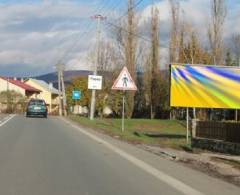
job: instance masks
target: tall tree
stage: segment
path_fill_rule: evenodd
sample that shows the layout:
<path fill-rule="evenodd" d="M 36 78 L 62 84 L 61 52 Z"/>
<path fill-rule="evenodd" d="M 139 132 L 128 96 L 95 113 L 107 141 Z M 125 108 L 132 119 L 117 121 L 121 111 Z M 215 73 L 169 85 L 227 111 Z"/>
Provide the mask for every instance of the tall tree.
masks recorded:
<path fill-rule="evenodd" d="M 179 2 L 176 0 L 169 0 L 170 5 L 171 17 L 171 28 L 170 33 L 169 50 L 169 59 L 171 63 L 173 62 L 177 62 L 178 60 L 179 35 Z"/>
<path fill-rule="evenodd" d="M 235 53 L 236 59 L 236 63 L 240 68 L 240 34 L 235 34 L 237 35 L 233 35 L 233 42 Z M 235 112 L 235 120 L 237 121 L 239 117 L 238 118 L 239 112 L 237 109 Z"/>
<path fill-rule="evenodd" d="M 225 65 L 228 66 L 234 66 L 235 64 L 235 63 L 232 58 L 232 56 L 230 50 L 228 50 L 226 54 Z"/>
<path fill-rule="evenodd" d="M 223 29 L 224 23 L 226 16 L 226 11 L 225 0 L 212 0 L 211 7 L 211 21 L 209 25 L 208 32 L 209 41 L 210 45 L 211 55 L 211 63 L 213 63 L 215 65 L 219 65 L 224 64 L 224 55 L 223 36 Z M 214 111 L 215 110 L 211 109 L 210 114 L 210 120 L 212 120 L 214 116 Z"/>
<path fill-rule="evenodd" d="M 208 52 L 201 46 L 197 32 L 196 32 L 191 24 L 186 22 L 187 21 L 183 20 L 180 25 L 180 29 L 179 48 L 179 63 L 196 64 L 207 64 L 210 60 L 210 58 Z M 197 115 L 199 116 L 197 108 L 193 108 L 193 117 L 197 119 Z M 204 112 L 204 110 L 200 110 L 200 112 Z"/>
<path fill-rule="evenodd" d="M 87 106 L 88 108 L 90 101 L 90 95 L 87 84 L 87 78 L 83 77 L 76 77 L 71 80 L 71 84 L 68 85 L 66 89 L 67 102 L 68 106 L 74 106 L 75 104 L 83 106 Z M 80 90 L 81 92 L 81 99 L 79 100 L 75 100 L 75 102 L 72 98 L 72 91 L 74 91 L 75 90 Z"/>
<path fill-rule="evenodd" d="M 169 0 L 170 7 L 171 21 L 171 25 L 169 41 L 169 59 L 170 63 L 178 62 L 179 56 L 178 57 L 179 47 L 179 10 L 180 6 L 178 1 L 176 0 Z M 170 118 L 176 118 L 176 110 L 173 108 L 170 113 Z"/>
<path fill-rule="evenodd" d="M 236 58 L 236 62 L 239 67 L 240 65 L 240 34 L 236 34 L 235 36 L 234 34 L 232 39 L 233 39 L 234 50 Z"/>
<path fill-rule="evenodd" d="M 158 94 L 158 90 L 160 90 L 158 84 L 159 84 L 158 79 L 160 75 L 159 74 L 159 13 L 157 8 L 155 7 L 156 8 L 152 8 L 152 12 L 151 29 L 151 43 L 152 41 L 151 50 L 151 103 L 150 107 L 151 111 L 151 119 L 153 119 L 155 117 L 157 106 L 159 99 Z"/>
<path fill-rule="evenodd" d="M 136 76 L 136 64 L 135 60 L 136 48 L 136 42 L 134 34 L 135 34 L 136 26 L 134 18 L 134 10 L 133 8 L 134 4 L 134 0 L 128 0 L 128 15 L 127 30 L 128 30 L 126 43 L 125 46 L 125 55 L 126 65 L 133 79 L 135 80 Z M 126 114 L 128 118 L 132 117 L 133 112 L 134 108 L 134 100 L 135 92 L 131 92 L 133 91 L 126 93 L 126 100 L 127 98 L 126 105 Z"/>
<path fill-rule="evenodd" d="M 209 25 L 208 33 L 210 45 L 212 59 L 212 63 L 217 64 L 223 64 L 223 59 L 224 61 L 223 54 L 223 27 L 227 11 L 226 10 L 225 1 L 223 0 L 212 0 L 211 11 L 211 22 Z"/>
<path fill-rule="evenodd" d="M 189 34 L 189 40 L 185 43 L 183 51 L 184 53 L 184 59 L 185 63 L 194 64 L 208 64 L 209 60 L 210 62 L 210 57 L 208 53 L 202 47 L 200 44 L 200 42 L 197 33 L 193 31 L 192 30 Z"/>
<path fill-rule="evenodd" d="M 147 67 L 146 66 L 145 75 L 145 94 L 146 94 L 150 110 L 150 116 L 152 120 L 155 116 L 157 110 L 157 106 L 159 102 L 159 79 L 160 77 L 159 72 L 160 74 L 159 65 L 159 12 L 157 8 L 152 6 L 151 15 L 151 41 L 150 54 Z"/>
<path fill-rule="evenodd" d="M 184 43 L 185 39 L 185 22 L 182 22 L 180 29 L 179 38 L 179 43 L 178 58 L 178 62 L 181 63 L 185 63 L 186 58 L 185 51 L 185 41 Z"/>

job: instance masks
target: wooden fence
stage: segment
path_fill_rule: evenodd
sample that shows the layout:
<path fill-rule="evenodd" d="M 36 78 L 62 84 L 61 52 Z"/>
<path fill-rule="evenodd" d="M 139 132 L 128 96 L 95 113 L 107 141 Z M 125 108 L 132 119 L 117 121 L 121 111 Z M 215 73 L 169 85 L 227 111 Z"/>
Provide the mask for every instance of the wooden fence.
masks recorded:
<path fill-rule="evenodd" d="M 224 122 L 204 121 L 197 121 L 196 124 L 195 129 L 195 133 L 196 137 L 211 139 L 219 140 L 223 141 L 236 143 L 240 143 L 240 123 L 232 122 Z"/>

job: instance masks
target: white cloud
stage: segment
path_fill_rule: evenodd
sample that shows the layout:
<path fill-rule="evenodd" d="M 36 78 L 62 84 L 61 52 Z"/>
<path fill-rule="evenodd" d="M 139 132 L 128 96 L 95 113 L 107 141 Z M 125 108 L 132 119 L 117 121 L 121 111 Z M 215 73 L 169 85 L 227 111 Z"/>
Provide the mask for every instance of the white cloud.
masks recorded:
<path fill-rule="evenodd" d="M 0 5 L 0 11 L 1 15 L 0 20 L 0 72 L 15 72 L 18 70 L 12 70 L 13 67 L 16 68 L 16 64 L 25 64 L 26 72 L 31 72 L 35 69 L 44 72 L 53 71 L 52 67 L 56 64 L 58 60 L 65 56 L 66 51 L 70 50 L 70 54 L 64 59 L 64 63 L 71 64 L 70 67 L 79 67 L 73 65 L 75 58 L 77 53 L 82 52 L 89 47 L 89 43 L 92 39 L 92 33 L 90 32 L 82 37 L 80 36 L 86 29 L 86 24 L 91 22 L 89 16 L 91 15 L 92 7 L 87 7 L 83 4 L 79 4 L 69 1 L 61 1 L 55 2 L 47 2 L 39 4 L 18 4 Z M 74 47 L 73 51 L 70 47 Z M 37 68 L 41 66 L 41 70 Z M 74 43 L 79 41 L 79 44 Z M 46 70 L 44 71 L 44 66 Z"/>
<path fill-rule="evenodd" d="M 29 53 L 23 51 L 15 50 L 8 50 L 6 51 L 7 50 L 0 52 L 1 65 L 2 64 L 13 64 L 17 62 L 19 63 L 17 64 L 25 63 L 26 61 L 24 60 L 28 58 L 26 57 L 29 56 Z"/>
<path fill-rule="evenodd" d="M 94 14 L 93 12 L 100 2 L 96 0 L 88 2 L 80 3 L 76 1 L 61 0 L 49 0 L 42 3 L 38 3 L 0 4 L 0 74 L 13 72 L 17 74 L 17 69 L 19 64 L 23 64 L 21 69 L 20 73 L 32 74 L 36 75 L 36 70 L 40 71 L 39 74 L 53 71 L 56 63 L 64 56 L 66 56 L 63 60 L 66 65 L 67 69 L 91 69 L 91 65 L 87 59 L 87 54 L 89 49 L 93 49 L 95 44 L 95 22 L 91 21 L 90 16 Z M 181 0 L 181 7 L 184 11 L 184 17 L 193 24 L 196 30 L 199 31 L 203 38 L 206 38 L 208 19 L 210 15 L 209 0 Z M 159 7 L 160 21 L 161 43 L 164 47 L 161 49 L 162 59 L 166 61 L 167 51 L 168 34 L 170 25 L 170 17 L 169 4 L 168 0 L 162 0 L 155 4 Z M 229 11 L 225 27 L 225 38 L 230 37 L 232 33 L 240 33 L 240 17 L 240 4 L 231 7 L 231 11 Z M 143 27 L 151 15 L 151 7 L 149 5 L 139 13 L 142 17 L 139 22 Z M 118 15 L 118 11 L 122 9 L 122 7 L 115 10 L 103 10 L 109 12 L 108 16 Z M 149 34 L 149 29 L 142 27 L 145 34 Z M 108 34 L 103 34 L 102 37 L 109 41 Z"/>
<path fill-rule="evenodd" d="M 83 56 L 80 58 L 71 59 L 66 65 L 66 69 L 69 70 L 91 70 L 91 65 L 89 61 L 88 61 L 86 56 Z"/>
<path fill-rule="evenodd" d="M 210 0 L 203 0 L 199 1 L 193 0 L 184 0 L 180 1 L 180 18 L 181 18 L 192 24 L 199 31 L 206 31 L 206 27 L 207 25 L 210 12 L 209 8 L 210 4 Z M 160 23 L 160 27 L 161 31 L 169 31 L 171 20 L 171 18 L 170 5 L 168 0 L 164 0 L 155 4 L 159 11 Z M 141 14 L 143 18 L 141 19 L 139 24 L 144 23 L 150 19 L 151 15 L 152 4 L 151 6 L 150 4 L 149 6 L 145 8 Z"/>

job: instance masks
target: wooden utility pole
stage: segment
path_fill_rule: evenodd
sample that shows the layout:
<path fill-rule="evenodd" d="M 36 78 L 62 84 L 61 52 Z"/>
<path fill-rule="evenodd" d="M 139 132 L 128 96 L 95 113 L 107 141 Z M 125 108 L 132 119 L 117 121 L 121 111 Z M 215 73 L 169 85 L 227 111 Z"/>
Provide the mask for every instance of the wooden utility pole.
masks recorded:
<path fill-rule="evenodd" d="M 94 73 L 92 74 L 97 75 L 97 72 L 99 64 L 99 60 L 100 44 L 100 39 L 101 29 L 100 27 L 101 21 L 105 19 L 106 18 L 101 15 L 96 15 L 93 17 L 92 18 L 97 20 L 97 25 L 96 42 L 96 57 L 94 69 Z M 94 118 L 95 109 L 96 101 L 96 91 L 94 88 L 92 91 L 91 101 L 90 114 L 90 120 L 93 120 Z"/>
<path fill-rule="evenodd" d="M 64 114 L 65 117 L 67 115 L 66 106 L 67 108 L 66 102 L 66 98 L 65 89 L 63 73 L 63 65 L 60 63 L 59 62 L 56 66 L 58 75 L 58 84 L 59 100 L 59 115 L 62 116 Z"/>
<path fill-rule="evenodd" d="M 66 99 L 65 86 L 63 74 L 63 71 L 61 71 L 60 77 L 61 77 L 62 91 L 63 104 L 63 108 L 64 116 L 67 116 L 67 108 Z"/>

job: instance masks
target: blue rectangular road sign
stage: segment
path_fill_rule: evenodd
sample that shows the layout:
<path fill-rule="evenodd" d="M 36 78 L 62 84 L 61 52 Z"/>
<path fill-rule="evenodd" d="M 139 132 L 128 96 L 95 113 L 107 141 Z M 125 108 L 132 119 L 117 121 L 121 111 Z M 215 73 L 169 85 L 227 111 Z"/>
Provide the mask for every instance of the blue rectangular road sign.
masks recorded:
<path fill-rule="evenodd" d="M 75 100 L 80 100 L 81 96 L 81 91 L 80 91 L 74 90 L 76 91 L 72 91 L 72 99 Z"/>

